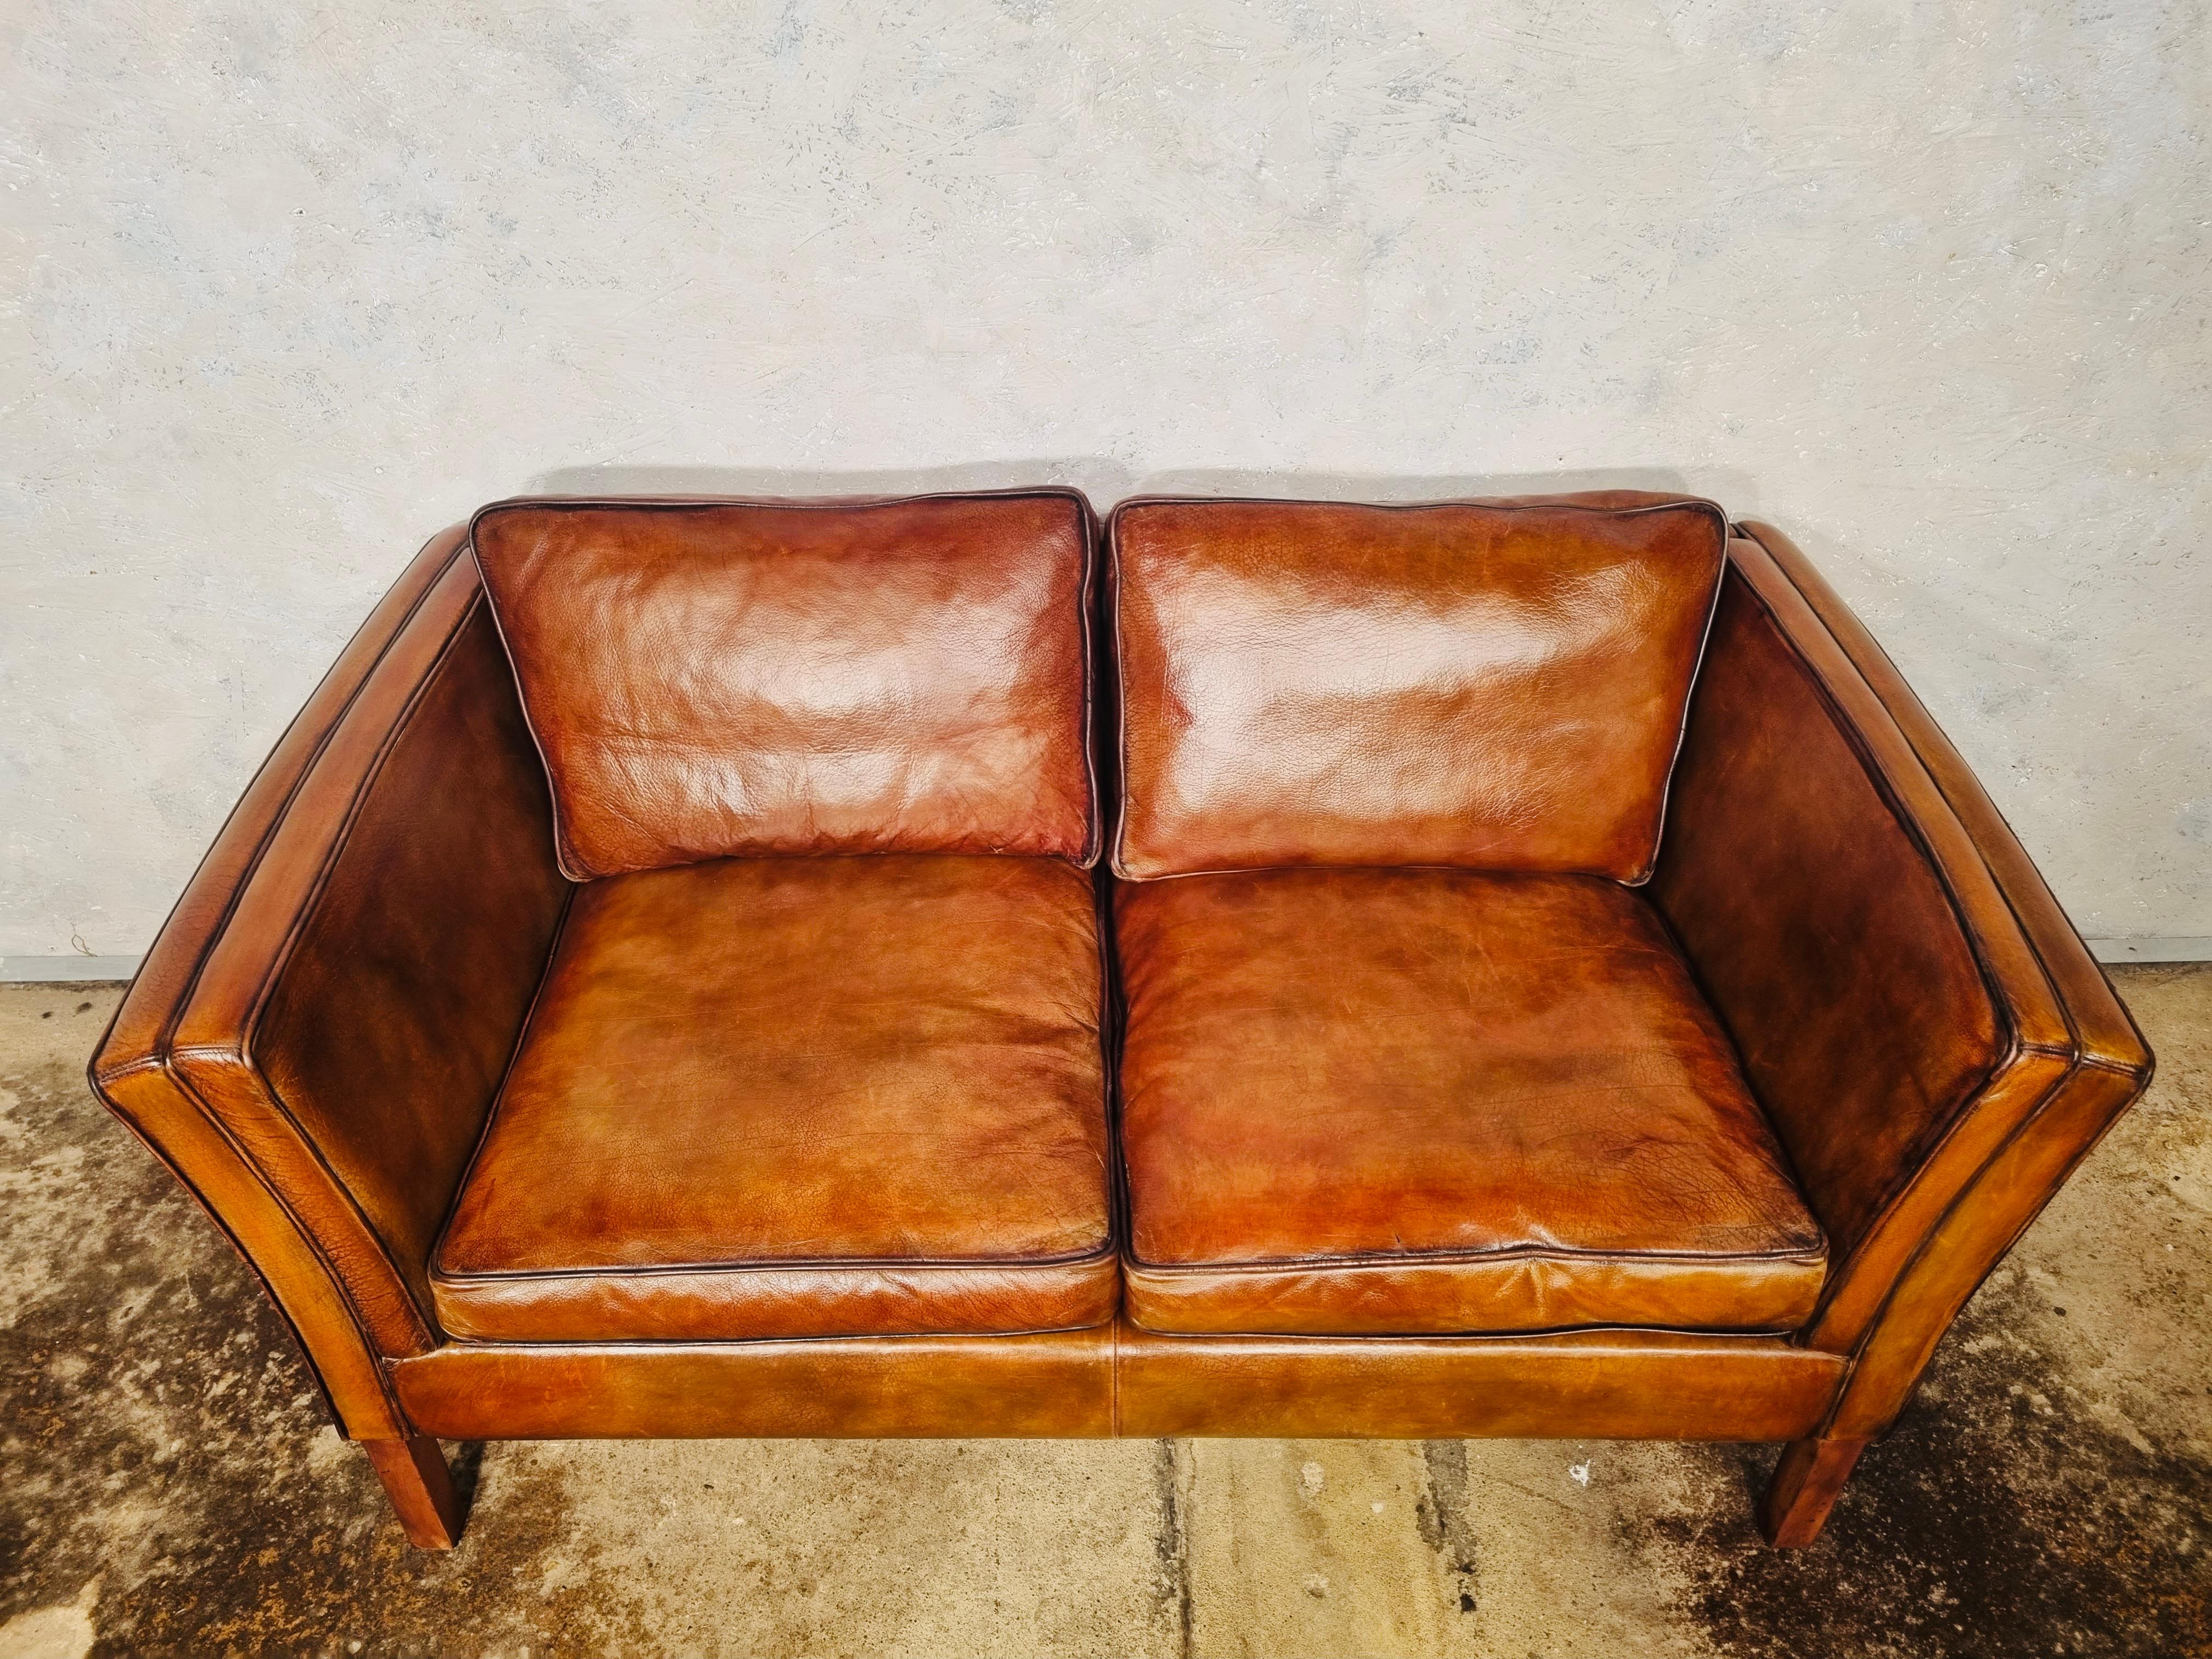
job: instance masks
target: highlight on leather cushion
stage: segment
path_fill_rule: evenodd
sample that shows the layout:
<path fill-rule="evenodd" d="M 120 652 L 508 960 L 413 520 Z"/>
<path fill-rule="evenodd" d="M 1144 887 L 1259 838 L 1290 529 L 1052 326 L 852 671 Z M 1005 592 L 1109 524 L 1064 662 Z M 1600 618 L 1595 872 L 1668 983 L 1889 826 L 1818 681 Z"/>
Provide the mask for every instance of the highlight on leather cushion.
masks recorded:
<path fill-rule="evenodd" d="M 1121 1294 L 1110 1212 L 1098 930 L 1090 877 L 1058 859 L 896 855 L 725 860 L 595 881 L 576 889 L 544 985 L 431 1267 L 439 1322 L 454 1335 L 512 1341 L 702 1340 L 1018 1331 L 1097 1326 L 1112 1317 Z"/>
<path fill-rule="evenodd" d="M 1472 1334 L 1603 1326 L 1783 1332 L 1810 1317 L 1826 1277 L 1826 1242 L 1723 1033 L 1655 909 L 1642 895 L 1598 877 L 1427 870 L 1316 869 L 1208 875 L 1116 889 L 1115 927 L 1127 1011 L 1120 1079 L 1130 1237 L 1126 1306 L 1136 1324 L 1163 1332 L 1364 1335 Z"/>
<path fill-rule="evenodd" d="M 562 868 L 578 880 L 726 856 L 897 852 L 1044 854 L 1088 862 L 1096 845 L 1088 713 L 1090 596 L 1095 541 L 1088 504 L 1070 490 L 1040 490 L 868 502 L 509 502 L 484 509 L 471 528 L 476 556 L 552 787 Z"/>
<path fill-rule="evenodd" d="M 1218 870 L 1310 865 L 1438 866 L 1599 874 L 1633 884 L 1648 878 L 1656 853 L 1667 787 L 1723 562 L 1725 517 L 1711 501 L 1618 490 L 1568 496 L 1395 507 L 1261 501 L 1137 501 L 1117 508 L 1109 526 L 1113 620 L 1118 650 L 1123 803 L 1111 860 L 1116 874 L 1137 879 Z"/>

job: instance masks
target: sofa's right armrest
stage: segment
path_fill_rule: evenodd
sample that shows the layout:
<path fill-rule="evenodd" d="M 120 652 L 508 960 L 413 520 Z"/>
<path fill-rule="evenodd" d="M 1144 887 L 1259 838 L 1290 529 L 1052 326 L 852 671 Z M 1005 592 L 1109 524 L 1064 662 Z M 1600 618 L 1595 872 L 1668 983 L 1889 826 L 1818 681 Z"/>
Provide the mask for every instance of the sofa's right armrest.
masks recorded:
<path fill-rule="evenodd" d="M 385 1359 L 427 1349 L 439 1340 L 422 1288 L 422 1259 L 476 1136 L 547 954 L 568 890 L 554 869 L 544 783 L 459 529 L 434 538 L 402 577 L 287 732 L 222 830 L 142 966 L 90 1065 L 92 1087 L 180 1178 L 257 1271 L 294 1328 L 343 1428 L 361 1437 L 407 1433 L 384 1376 Z"/>
<path fill-rule="evenodd" d="M 1962 1303 L 2149 1075 L 2150 1056 L 2117 998 L 2002 819 L 1888 661 L 1796 550 L 1766 526 L 1731 539 L 1728 571 L 1692 711 L 1652 896 L 1668 918 L 1740 1053 L 1832 1243 L 1832 1270 L 1822 1304 L 1803 1340 L 1855 1357 L 1851 1380 L 1826 1433 L 1858 1438 L 1887 1426 Z"/>

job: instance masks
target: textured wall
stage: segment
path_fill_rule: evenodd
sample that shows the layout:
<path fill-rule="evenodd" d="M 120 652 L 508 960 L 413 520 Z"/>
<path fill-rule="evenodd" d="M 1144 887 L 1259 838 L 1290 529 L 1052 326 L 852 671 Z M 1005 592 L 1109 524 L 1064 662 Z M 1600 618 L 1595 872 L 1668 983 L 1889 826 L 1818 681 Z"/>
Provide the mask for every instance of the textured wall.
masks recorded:
<path fill-rule="evenodd" d="M 252 769 L 344 638 L 423 537 L 485 499 L 528 488 L 817 488 L 1066 478 L 1107 501 L 1141 485 L 1392 496 L 1609 481 L 1692 488 L 1789 528 L 1862 611 L 1987 781 L 2087 933 L 2212 934 L 2212 479 L 2206 439 L 2212 398 L 2212 21 L 2204 5 L 1553 1 L 1522 9 L 1177 0 L 684 6 L 270 5 L 14 0 L 0 20 L 0 954 L 141 950 Z"/>

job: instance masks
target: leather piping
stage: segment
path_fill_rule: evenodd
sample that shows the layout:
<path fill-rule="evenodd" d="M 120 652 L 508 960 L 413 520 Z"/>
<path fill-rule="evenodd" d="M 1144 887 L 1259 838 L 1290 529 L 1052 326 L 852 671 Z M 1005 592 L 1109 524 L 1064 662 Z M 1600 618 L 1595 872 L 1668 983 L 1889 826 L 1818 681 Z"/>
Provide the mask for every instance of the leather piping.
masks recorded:
<path fill-rule="evenodd" d="M 700 1273 L 742 1274 L 751 1272 L 837 1272 L 850 1269 L 905 1269 L 1000 1271 L 1012 1268 L 1079 1266 L 1117 1255 L 1109 1222 L 1109 1237 L 1076 1254 L 957 1257 L 750 1257 L 737 1260 L 534 1268 L 455 1271 L 439 1267 L 436 1277 L 453 1285 L 609 1278 L 640 1279 Z M 1090 1328 L 1054 1326 L 1043 1329 Z"/>
<path fill-rule="evenodd" d="M 1607 1249 L 1548 1245 L 1512 1245 L 1487 1249 L 1394 1252 L 1351 1251 L 1339 1255 L 1213 1260 L 1192 1262 L 1158 1263 L 1129 1255 L 1130 1264 L 1148 1273 L 1164 1274 L 1267 1273 L 1288 1270 L 1461 1264 L 1472 1265 L 1527 1260 L 1565 1261 L 1716 1263 L 1764 1261 L 1826 1261 L 1827 1254 L 1824 1245 L 1764 1251 L 1713 1251 Z"/>

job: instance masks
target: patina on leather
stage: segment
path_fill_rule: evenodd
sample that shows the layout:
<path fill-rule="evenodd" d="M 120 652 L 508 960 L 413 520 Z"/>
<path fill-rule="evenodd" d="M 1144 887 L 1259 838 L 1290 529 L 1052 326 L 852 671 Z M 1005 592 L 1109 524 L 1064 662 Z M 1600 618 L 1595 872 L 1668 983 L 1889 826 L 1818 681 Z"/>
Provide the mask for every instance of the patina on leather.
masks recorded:
<path fill-rule="evenodd" d="M 1376 1335 L 1541 1329 L 1592 1325 L 1785 1331 L 1810 1315 L 1824 1278 L 1825 1245 L 1735 1060 L 1659 917 L 1635 891 L 1596 878 L 1423 870 L 1310 869 L 1208 876 L 1123 887 L 1115 909 L 1127 1012 L 1121 1082 L 1131 1228 L 1128 1308 L 1134 1323 L 1153 1330 Z"/>
<path fill-rule="evenodd" d="M 855 503 L 514 502 L 486 508 L 473 524 L 474 548 L 553 787 L 563 870 L 576 880 L 729 855 L 897 852 L 1091 856 L 1094 813 L 1089 756 L 1089 634 L 1094 533 L 1087 504 L 1073 492 L 1048 490 Z"/>
<path fill-rule="evenodd" d="M 1109 523 L 1112 617 L 1121 675 L 1120 757 L 1124 785 L 1112 866 L 1125 878 L 1297 865 L 1448 866 L 1645 878 L 1656 851 L 1668 782 L 1723 561 L 1723 517 L 1710 501 L 1614 491 L 1573 497 L 1391 507 L 1315 502 L 1157 500 L 1123 503 Z"/>
<path fill-rule="evenodd" d="M 1771 1538 L 1808 1542 L 1854 1457 L 1895 1417 L 1963 1300 L 2149 1077 L 2141 1036 L 1994 806 L 1865 632 L 1779 532 L 1754 525 L 1734 541 L 1650 887 L 1630 892 L 1650 848 L 1593 829 L 1650 794 L 1651 734 L 1557 732 L 1557 754 L 1627 755 L 1635 776 L 1562 805 L 1560 841 L 1605 852 L 1576 871 L 1471 868 L 1515 844 L 1440 833 L 1453 790 L 1409 789 L 1403 844 L 1359 841 L 1392 792 L 1283 809 L 1297 868 L 1115 888 L 1130 1024 L 1120 1032 L 1079 862 L 1092 842 L 1083 718 L 1119 724 L 1114 663 L 1081 660 L 1083 582 L 1067 582 L 1050 710 L 1060 783 L 967 799 L 836 797 L 842 818 L 751 857 L 570 884 L 561 878 L 544 770 L 460 530 L 424 550 L 276 748 L 164 927 L 92 1063 L 93 1086 L 191 1189 L 267 1282 L 417 1543 L 450 1546 L 460 1512 L 434 1434 L 1290 1434 L 1792 1437 L 1762 1515 Z M 1477 616 L 1455 589 L 1428 609 L 1401 578 L 1347 640 L 1417 642 L 1432 618 Z M 1616 495 L 1495 510 L 1698 522 L 1705 509 Z M 1441 729 L 1402 659 L 1376 678 L 1380 712 L 1425 744 Z M 1514 1332 L 1498 1324 L 1595 1314 L 1792 1328 Z M 917 694 L 916 745 L 946 709 L 996 708 L 967 670 Z M 988 823 L 1036 837 L 1026 857 L 895 842 Z M 1176 831 L 1218 852 L 1256 823 L 1233 790 Z M 1112 1307 L 1121 1278 L 1145 1321 L 1283 1322 L 1275 1333 L 1146 1330 Z M 965 1328 L 940 1334 L 712 1338 L 684 1333 L 886 1328 L 921 1318 Z M 1127 1037 L 1128 1190 L 1118 1191 L 1109 1061 Z M 452 1262 L 435 1264 L 433 1230 L 465 1183 Z M 1018 492 L 1037 513 L 1091 520 L 1069 493 Z M 1338 1335 L 1379 1309 L 1423 1334 Z M 1568 692 L 1602 711 L 1606 650 Z M 1468 656 L 1445 651 L 1438 684 L 1466 690 Z M 701 1194 L 723 1180 L 751 1198 L 720 1212 Z M 1168 748 L 1183 717 L 1148 686 Z M 472 1316 L 528 1340 L 459 1335 Z M 629 503 L 639 514 L 744 507 Z"/>
<path fill-rule="evenodd" d="M 457 1335 L 511 1341 L 665 1340 L 1040 1330 L 1103 1324 L 1119 1304 L 1119 1267 L 1111 1241 L 1098 939 L 1090 877 L 1059 860 L 887 855 L 717 861 L 597 881 L 578 890 L 537 1006 L 438 1254 L 432 1277 L 441 1323 Z"/>

